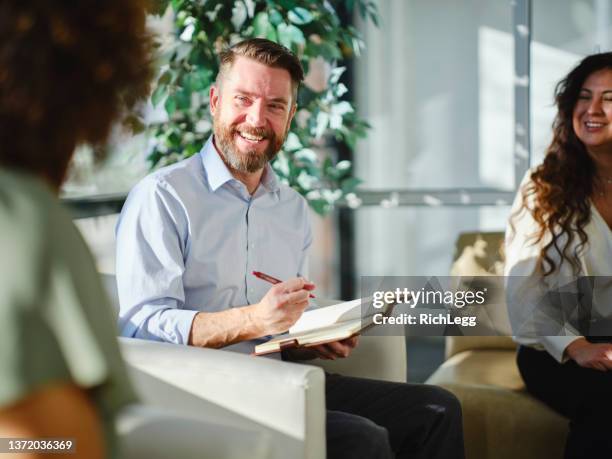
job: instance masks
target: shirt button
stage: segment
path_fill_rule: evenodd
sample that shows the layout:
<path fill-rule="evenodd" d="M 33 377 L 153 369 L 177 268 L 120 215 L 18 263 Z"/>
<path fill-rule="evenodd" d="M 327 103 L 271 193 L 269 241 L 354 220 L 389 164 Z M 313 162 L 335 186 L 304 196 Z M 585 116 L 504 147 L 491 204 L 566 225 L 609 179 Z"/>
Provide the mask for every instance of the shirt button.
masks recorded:
<path fill-rule="evenodd" d="M 252 250 L 253 249 L 255 248 L 255 244 L 253 242 L 251 245 Z"/>

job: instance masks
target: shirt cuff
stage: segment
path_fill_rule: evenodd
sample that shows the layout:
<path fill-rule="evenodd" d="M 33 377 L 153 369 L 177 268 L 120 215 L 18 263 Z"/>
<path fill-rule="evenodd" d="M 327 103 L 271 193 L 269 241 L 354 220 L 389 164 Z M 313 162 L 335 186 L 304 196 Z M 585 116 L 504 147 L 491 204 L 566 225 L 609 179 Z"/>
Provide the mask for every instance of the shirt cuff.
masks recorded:
<path fill-rule="evenodd" d="M 547 336 L 541 337 L 541 343 L 549 354 L 550 354 L 560 363 L 564 363 L 569 360 L 569 357 L 565 354 L 565 350 L 569 344 L 578 339 L 583 338 L 582 336 L 575 336 Z"/>
<path fill-rule="evenodd" d="M 188 345 L 192 325 L 195 315 L 200 311 L 194 310 L 190 310 L 169 308 L 167 309 L 159 310 L 150 315 L 141 326 L 137 327 L 134 337 L 142 339 L 147 339 L 172 343 Z"/>
<path fill-rule="evenodd" d="M 170 328 L 175 338 L 171 341 L 177 344 L 189 345 L 189 338 L 193 321 L 195 316 L 200 311 L 194 310 L 187 310 L 169 309 L 171 310 L 166 310 L 161 313 L 162 319 L 161 319 L 164 324 L 164 328 Z"/>

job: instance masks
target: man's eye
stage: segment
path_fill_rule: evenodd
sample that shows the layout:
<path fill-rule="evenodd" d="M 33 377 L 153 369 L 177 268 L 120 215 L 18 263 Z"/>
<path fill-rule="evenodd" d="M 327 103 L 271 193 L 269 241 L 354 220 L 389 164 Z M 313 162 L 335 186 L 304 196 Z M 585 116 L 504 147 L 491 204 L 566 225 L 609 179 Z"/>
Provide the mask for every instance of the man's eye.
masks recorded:
<path fill-rule="evenodd" d="M 248 103 L 248 98 L 244 96 L 237 96 L 236 99 L 240 104 L 244 104 Z"/>

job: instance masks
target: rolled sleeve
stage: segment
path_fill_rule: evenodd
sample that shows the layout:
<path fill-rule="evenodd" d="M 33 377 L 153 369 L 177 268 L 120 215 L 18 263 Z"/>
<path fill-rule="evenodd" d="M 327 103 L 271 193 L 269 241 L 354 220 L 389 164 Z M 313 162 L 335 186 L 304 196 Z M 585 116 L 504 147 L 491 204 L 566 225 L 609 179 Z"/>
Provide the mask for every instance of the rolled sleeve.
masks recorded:
<path fill-rule="evenodd" d="M 193 318 L 197 312 L 185 309 L 185 296 L 183 283 L 184 263 L 184 252 L 188 242 L 187 220 L 184 210 L 173 189 L 165 182 L 151 176 L 139 184 L 128 197 L 117 226 L 117 263 L 116 267 L 118 294 L 120 302 L 119 327 L 122 336 L 134 337 L 183 344 L 187 344 Z"/>
<path fill-rule="evenodd" d="M 121 330 L 122 336 L 126 336 L 149 340 L 169 342 L 176 344 L 188 344 L 191 327 L 194 317 L 199 312 L 194 310 L 179 309 L 178 306 L 173 308 L 168 306 L 171 302 L 166 299 L 161 299 L 158 304 L 151 302 L 140 307 L 124 325 Z"/>

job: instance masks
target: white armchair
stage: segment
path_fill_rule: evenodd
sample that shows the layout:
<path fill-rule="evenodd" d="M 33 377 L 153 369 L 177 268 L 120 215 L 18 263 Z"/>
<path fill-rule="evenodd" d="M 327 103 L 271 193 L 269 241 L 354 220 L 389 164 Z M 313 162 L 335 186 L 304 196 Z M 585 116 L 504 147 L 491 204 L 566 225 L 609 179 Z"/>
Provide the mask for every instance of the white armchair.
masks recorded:
<path fill-rule="evenodd" d="M 350 358 L 333 361 L 312 361 L 307 364 L 291 363 L 224 350 L 207 349 L 120 337 L 120 346 L 139 394 L 146 404 L 190 416 L 205 415 L 219 423 L 259 432 L 271 439 L 271 458 L 317 459 L 325 457 L 325 378 L 322 366 L 328 371 L 348 375 L 395 381 L 406 381 L 406 357 L 404 337 L 365 336 L 361 338 L 360 343 Z"/>
<path fill-rule="evenodd" d="M 188 416 L 197 416 L 203 414 L 221 424 L 262 432 L 272 440 L 272 458 L 325 458 L 325 417 L 324 372 L 315 366 L 294 364 L 232 352 L 121 338 L 121 347 L 139 394 L 145 403 Z"/>
<path fill-rule="evenodd" d="M 349 375 L 393 381 L 406 381 L 406 350 L 403 336 L 383 337 L 369 336 L 361 338 L 359 345 L 350 358 L 333 361 L 313 361 L 308 364 L 299 364 L 252 356 L 226 350 L 206 349 L 125 338 L 120 338 L 120 346 L 138 392 L 145 403 L 182 416 L 204 416 L 219 424 L 261 433 L 264 439 L 270 439 L 272 458 L 318 459 L 325 457 L 325 378 L 323 370 Z M 103 224 L 99 222 L 82 222 L 78 225 L 96 255 L 101 250 L 95 246 L 97 237 L 89 238 L 88 224 L 99 233 Z M 103 279 L 116 308 L 118 304 L 114 275 L 104 274 Z"/>

